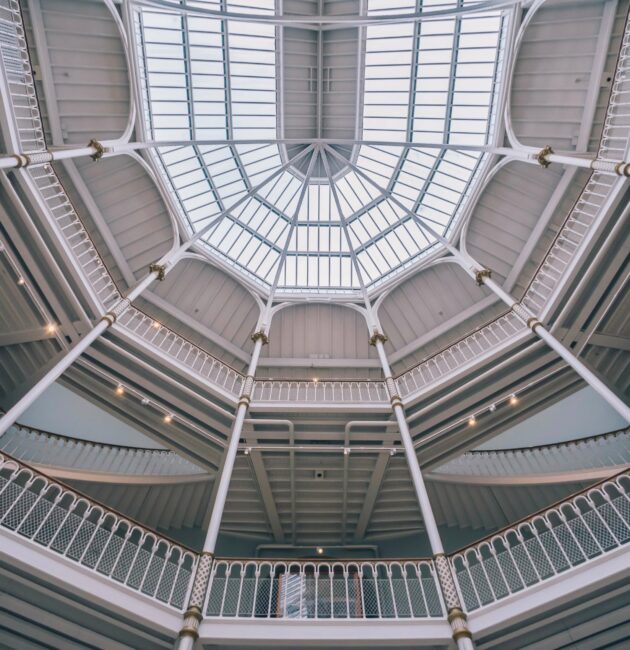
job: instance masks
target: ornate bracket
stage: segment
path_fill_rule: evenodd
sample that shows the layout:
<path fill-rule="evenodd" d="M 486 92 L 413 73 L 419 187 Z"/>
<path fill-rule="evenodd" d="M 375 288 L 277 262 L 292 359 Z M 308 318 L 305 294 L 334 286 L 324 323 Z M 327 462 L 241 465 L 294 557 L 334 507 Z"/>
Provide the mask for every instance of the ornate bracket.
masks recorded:
<path fill-rule="evenodd" d="M 373 334 L 370 338 L 369 341 L 370 345 L 375 346 L 378 341 L 379 341 L 384 344 L 388 339 L 388 338 L 384 333 L 380 332 L 376 329 Z"/>
<path fill-rule="evenodd" d="M 483 269 L 475 271 L 475 279 L 478 286 L 482 286 L 484 283 L 484 278 L 491 278 L 491 269 Z"/>
<path fill-rule="evenodd" d="M 156 263 L 152 263 L 149 267 L 150 273 L 156 273 L 158 281 L 164 281 L 166 274 L 166 265 L 161 265 Z"/>
<path fill-rule="evenodd" d="M 264 345 L 268 344 L 269 340 L 267 335 L 266 334 L 263 330 L 261 330 L 254 332 L 251 336 L 251 340 L 255 342 L 260 339 L 262 340 L 263 345 Z"/>
<path fill-rule="evenodd" d="M 535 159 L 542 167 L 547 168 L 551 164 L 547 157 L 550 154 L 554 154 L 552 147 L 549 145 L 547 145 L 534 156 Z"/>
<path fill-rule="evenodd" d="M 95 162 L 100 160 L 103 156 L 106 151 L 105 147 L 101 143 L 94 139 L 91 139 L 88 144 L 88 147 L 91 147 L 95 149 L 95 153 L 90 156 Z"/>

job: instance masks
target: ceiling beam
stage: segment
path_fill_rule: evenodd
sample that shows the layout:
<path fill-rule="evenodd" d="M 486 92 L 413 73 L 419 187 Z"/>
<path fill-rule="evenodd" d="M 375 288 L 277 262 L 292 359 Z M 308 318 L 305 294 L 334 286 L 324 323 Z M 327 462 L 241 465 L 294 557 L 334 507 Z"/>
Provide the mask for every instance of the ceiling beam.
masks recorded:
<path fill-rule="evenodd" d="M 279 517 L 274 497 L 269 480 L 268 474 L 260 451 L 256 449 L 252 449 L 248 454 L 250 466 L 252 469 L 257 483 L 260 494 L 260 498 L 264 508 L 275 541 L 281 543 L 285 541 L 284 531 Z M 257 444 L 257 439 L 251 425 L 247 425 L 243 427 L 243 434 L 246 444 Z"/>
<path fill-rule="evenodd" d="M 602 332 L 596 332 L 589 338 L 589 344 L 597 346 L 611 348 L 626 351 L 630 351 L 630 338 L 626 337 L 606 334 Z"/>
<path fill-rule="evenodd" d="M 364 539 L 385 474 L 392 454 L 388 450 L 380 453 L 376 461 L 365 496 L 362 507 L 353 536 L 353 541 L 356 542 Z M 385 433 L 382 442 L 383 446 L 391 445 L 399 436 L 397 429 Z M 393 423 L 383 422 L 385 427 Z"/>

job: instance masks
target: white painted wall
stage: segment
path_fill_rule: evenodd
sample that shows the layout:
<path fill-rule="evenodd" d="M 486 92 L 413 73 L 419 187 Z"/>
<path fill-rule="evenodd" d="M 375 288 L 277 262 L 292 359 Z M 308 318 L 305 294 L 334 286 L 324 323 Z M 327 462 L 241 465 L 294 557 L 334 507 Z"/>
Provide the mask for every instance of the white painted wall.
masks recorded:
<path fill-rule="evenodd" d="M 504 449 L 533 446 L 559 442 L 586 437 L 626 427 L 626 423 L 593 389 L 587 387 L 560 401 L 508 430 L 478 448 L 483 450 Z"/>
<path fill-rule="evenodd" d="M 21 416 L 19 423 L 55 433 L 82 439 L 104 443 L 151 448 L 160 448 L 160 446 L 146 436 L 56 382 Z"/>

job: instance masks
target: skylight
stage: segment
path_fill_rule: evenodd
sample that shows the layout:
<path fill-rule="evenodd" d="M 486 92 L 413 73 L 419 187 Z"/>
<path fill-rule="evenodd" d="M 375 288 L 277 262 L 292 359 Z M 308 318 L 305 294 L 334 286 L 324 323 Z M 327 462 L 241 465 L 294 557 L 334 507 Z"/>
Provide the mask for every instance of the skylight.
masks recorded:
<path fill-rule="evenodd" d="M 452 233 L 480 172 L 482 153 L 410 147 L 403 143 L 487 144 L 494 134 L 497 90 L 500 83 L 505 15 L 500 11 L 484 11 L 392 24 L 301 26 L 226 18 L 221 11 L 273 18 L 275 0 L 256 0 L 255 7 L 234 2 L 196 2 L 187 13 L 163 1 L 159 7 L 136 5 L 134 36 L 138 54 L 146 136 L 157 141 L 191 143 L 156 149 L 155 161 L 173 193 L 187 231 L 192 234 L 226 213 L 202 241 L 215 262 L 238 270 L 265 290 L 277 285 L 277 292 L 334 292 L 359 290 L 362 280 L 368 292 L 436 249 L 436 242 L 422 230 L 409 212 L 417 215 L 443 236 Z M 366 17 L 473 6 L 468 2 L 368 0 Z M 284 1 L 284 16 L 304 10 L 308 3 Z M 331 2 L 312 2 L 314 13 L 330 7 Z M 315 139 L 319 145 L 305 149 Z"/>

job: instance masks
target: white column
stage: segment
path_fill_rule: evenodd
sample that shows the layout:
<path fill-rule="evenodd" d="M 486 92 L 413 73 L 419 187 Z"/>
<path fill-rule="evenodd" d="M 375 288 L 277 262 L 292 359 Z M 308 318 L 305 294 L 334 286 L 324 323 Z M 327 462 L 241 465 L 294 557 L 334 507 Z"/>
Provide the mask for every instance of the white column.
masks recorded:
<path fill-rule="evenodd" d="M 382 368 L 389 397 L 398 425 L 408 466 L 432 551 L 438 580 L 447 612 L 448 621 L 451 627 L 453 637 L 459 650 L 474 650 L 472 636 L 468 628 L 466 616 L 461 605 L 450 565 L 445 555 L 439 531 L 433 512 L 406 419 L 404 409 L 393 378 L 384 347 L 385 336 L 381 331 L 374 331 L 370 341 L 376 348 Z"/>
<path fill-rule="evenodd" d="M 267 339 L 266 334 L 262 330 L 254 334 L 255 344 L 248 370 L 239 401 L 221 474 L 212 513 L 203 548 L 204 552 L 214 553 L 231 477 L 241 435 L 244 421 L 251 400 L 254 378 L 261 350 Z"/>
<path fill-rule="evenodd" d="M 396 418 L 410 473 L 433 554 L 443 553 L 444 551 L 439 533 L 417 457 L 401 400 L 397 393 L 396 387 L 383 345 L 384 335 L 377 333 L 373 339 L 382 367 L 393 411 Z"/>
<path fill-rule="evenodd" d="M 626 404 L 603 382 L 545 328 L 541 322 L 521 304 L 515 301 L 513 297 L 502 289 L 491 277 L 483 276 L 480 280 L 505 303 L 510 306 L 516 315 L 538 336 L 549 346 L 614 409 L 630 423 L 630 407 Z"/>
<path fill-rule="evenodd" d="M 268 341 L 264 329 L 260 329 L 252 337 L 255 343 L 246 378 L 242 388 L 224 459 L 210 521 L 199 562 L 194 576 L 192 589 L 184 619 L 184 624 L 179 634 L 176 644 L 177 650 L 192 650 L 198 635 L 198 629 L 203 616 L 203 609 L 218 536 L 237 453 L 243 425 L 251 399 L 254 379 L 262 346 Z"/>
<path fill-rule="evenodd" d="M 120 300 L 110 311 L 103 315 L 97 324 L 52 367 L 30 390 L 0 418 L 0 436 L 4 434 L 7 430 L 34 401 L 71 366 L 74 361 L 106 330 L 107 330 L 128 307 L 131 301 L 140 295 L 159 275 L 159 269 L 151 272 L 131 290 L 126 298 Z"/>
<path fill-rule="evenodd" d="M 62 375 L 65 370 L 109 327 L 109 323 L 104 317 L 99 322 L 84 338 L 65 354 L 59 362 L 50 370 L 17 402 L 0 419 L 0 435 L 4 434 L 9 427 L 14 424 L 23 412 L 30 407 L 37 398 L 53 383 Z"/>

